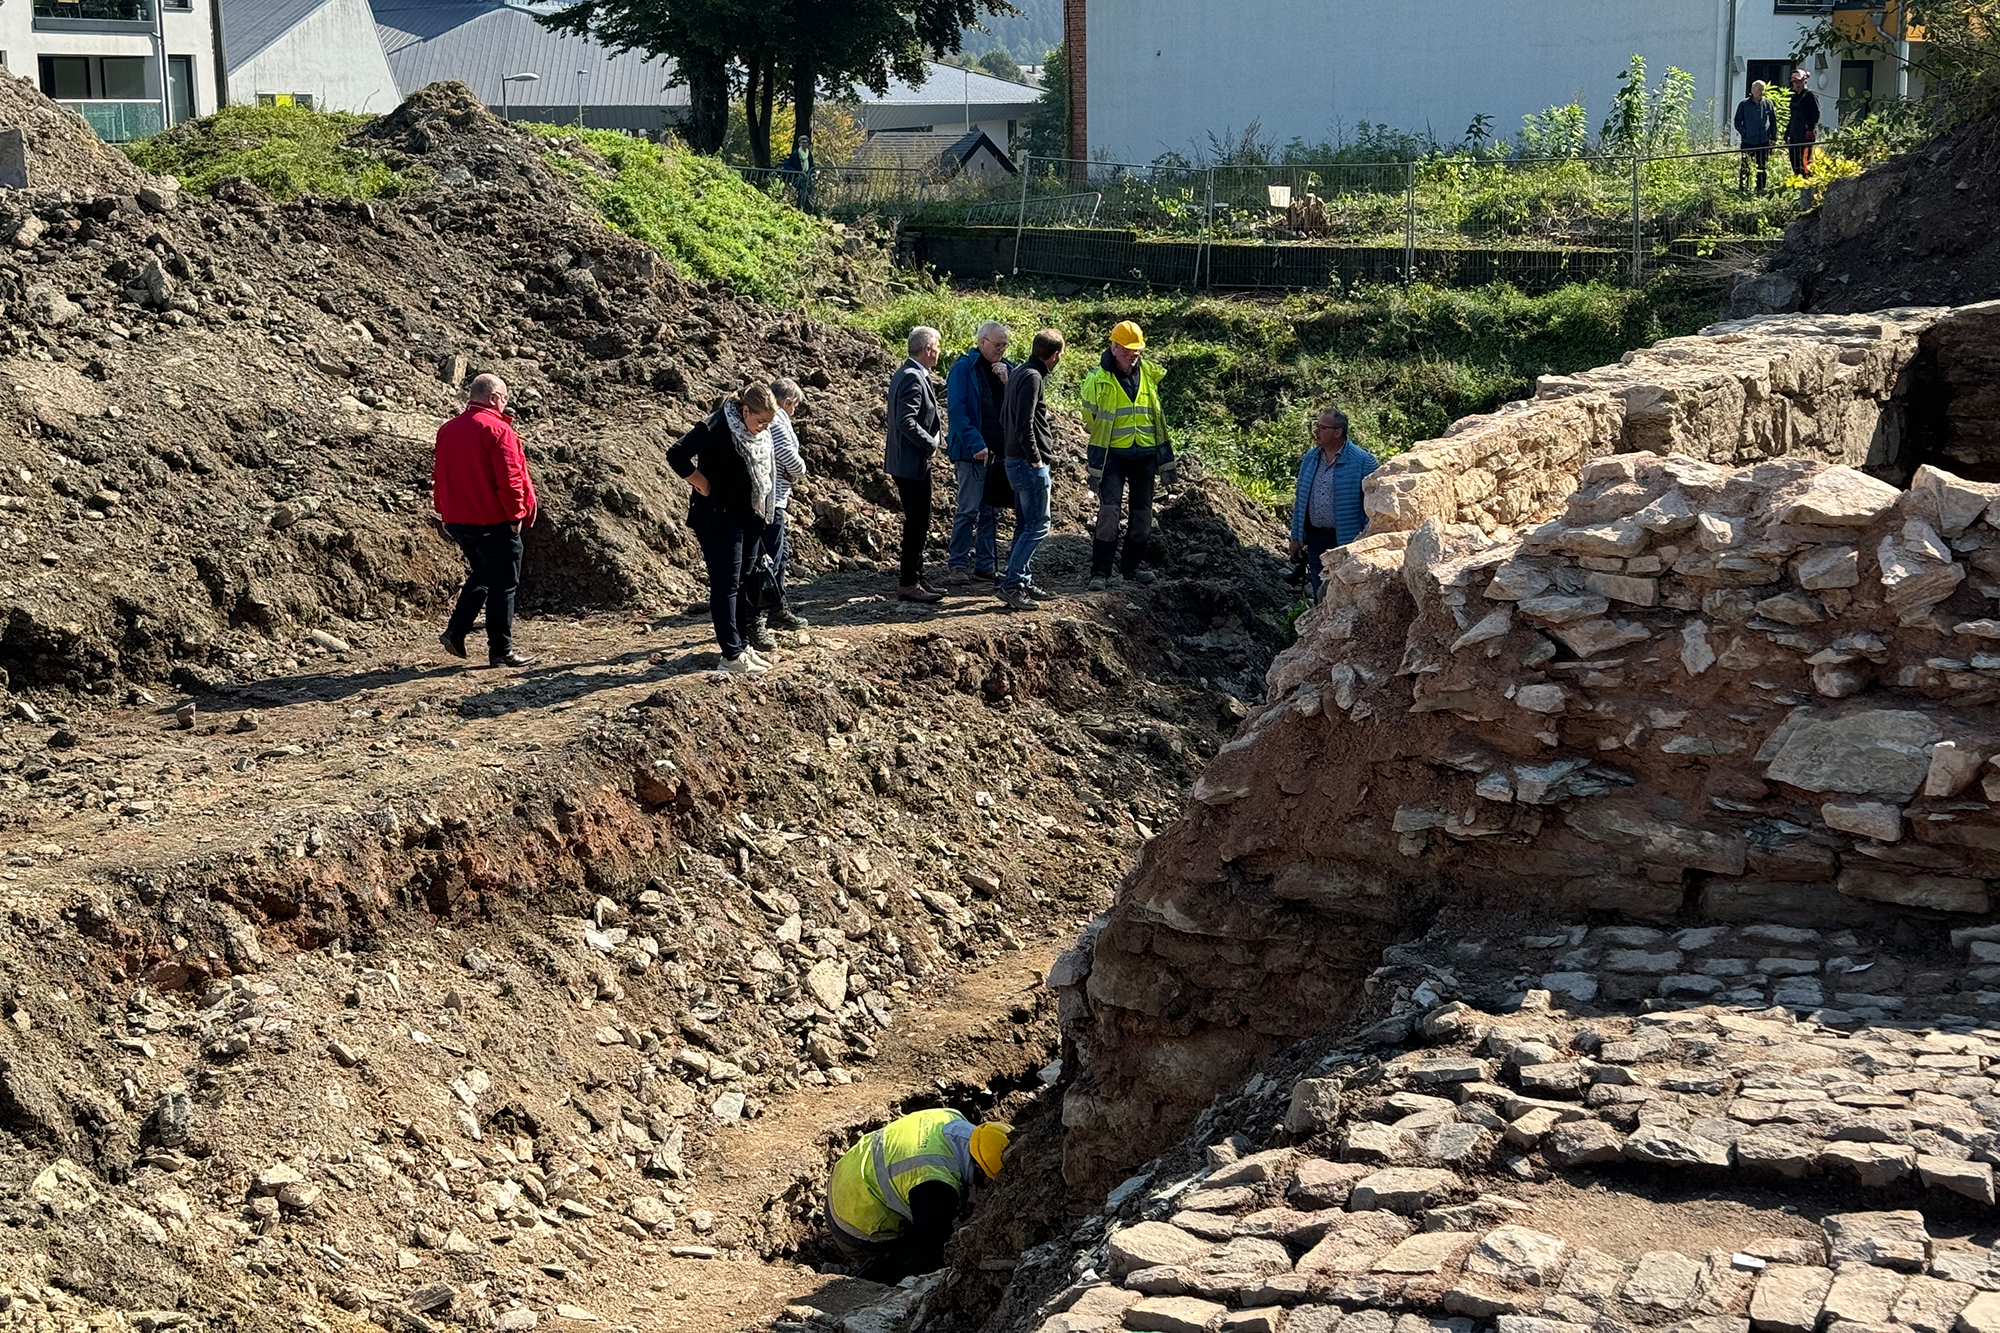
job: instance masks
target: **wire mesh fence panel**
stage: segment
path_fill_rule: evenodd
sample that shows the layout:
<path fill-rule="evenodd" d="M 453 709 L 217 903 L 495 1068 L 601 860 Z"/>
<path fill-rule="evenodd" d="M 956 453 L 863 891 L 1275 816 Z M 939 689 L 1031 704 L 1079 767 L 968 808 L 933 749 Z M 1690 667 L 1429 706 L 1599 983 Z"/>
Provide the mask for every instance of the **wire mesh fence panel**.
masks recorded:
<path fill-rule="evenodd" d="M 1104 200 L 1101 192 L 1086 193 L 997 201 L 973 205 L 966 213 L 965 224 L 969 226 L 1018 226 L 1055 227 L 1072 226 L 1089 227 L 1095 225 Z"/>
<path fill-rule="evenodd" d="M 1027 180 L 1016 184 L 1029 225 L 1066 225 L 1117 228 L 1170 237 L 1193 237 L 1203 232 L 1208 201 L 1208 169 L 1181 164 L 1143 164 L 1051 159 L 1024 159 Z M 1032 220 L 1047 201 L 1095 195 L 1097 207 L 1086 217 L 1073 215 L 1045 223 Z"/>
<path fill-rule="evenodd" d="M 1234 164 L 1215 167 L 1210 233 L 1214 241 L 1333 242 L 1352 245 L 1381 244 L 1401 247 L 1406 239 L 1407 169 L 1403 162 L 1359 164 Z"/>

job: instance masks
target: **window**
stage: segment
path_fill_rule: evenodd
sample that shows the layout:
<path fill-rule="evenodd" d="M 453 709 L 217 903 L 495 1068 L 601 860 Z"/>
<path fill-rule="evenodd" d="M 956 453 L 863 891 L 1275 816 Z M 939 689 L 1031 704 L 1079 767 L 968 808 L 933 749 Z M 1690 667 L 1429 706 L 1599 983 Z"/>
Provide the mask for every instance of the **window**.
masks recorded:
<path fill-rule="evenodd" d="M 310 94 L 290 93 L 257 93 L 256 98 L 257 106 L 264 107 L 298 106 L 310 109 L 314 106 L 314 96 Z"/>
<path fill-rule="evenodd" d="M 131 22 L 151 23 L 154 19 L 153 0 L 33 0 L 33 16 L 37 19 Z"/>
<path fill-rule="evenodd" d="M 72 100 L 87 99 L 93 97 L 90 58 L 81 56 L 42 56 L 39 61 L 41 89 L 45 95 L 56 100 Z"/>
<path fill-rule="evenodd" d="M 146 58 L 105 56 L 101 60 L 100 83 L 100 96 L 108 99 L 127 100 L 142 100 L 148 97 L 146 85 Z"/>
<path fill-rule="evenodd" d="M 186 55 L 169 55 L 168 60 L 168 87 L 169 119 L 171 124 L 180 124 L 194 116 L 194 57 Z"/>

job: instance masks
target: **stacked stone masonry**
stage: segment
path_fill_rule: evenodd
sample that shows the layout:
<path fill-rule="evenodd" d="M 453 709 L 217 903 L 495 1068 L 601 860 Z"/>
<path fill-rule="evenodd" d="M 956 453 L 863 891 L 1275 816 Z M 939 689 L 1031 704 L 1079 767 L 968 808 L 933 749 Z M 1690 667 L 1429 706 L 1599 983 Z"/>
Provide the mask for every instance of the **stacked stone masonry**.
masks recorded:
<path fill-rule="evenodd" d="M 1586 464 L 1613 453 L 1674 453 L 1733 467 L 1785 456 L 1866 468 L 1900 483 L 1910 472 L 1912 398 L 1933 374 L 1962 389 L 1943 423 L 1943 453 L 1982 477 L 2000 461 L 1990 410 L 2000 378 L 1993 326 L 2000 318 L 2000 302 L 1956 310 L 1913 308 L 1844 316 L 1781 316 L 1728 322 L 1628 354 L 1619 365 L 1538 381 L 1534 398 L 1458 422 L 1446 434 L 1387 461 L 1370 481 L 1366 500 L 1372 532 L 1412 530 L 1429 520 L 1473 525 L 1496 535 L 1543 517 L 1563 503 Z"/>
<path fill-rule="evenodd" d="M 1267 675 L 1267 699 L 1198 778 L 1186 815 L 1148 844 L 1105 921 L 1062 963 L 1063 1019 L 1076 1059 L 1063 1110 L 1071 1183 L 1089 1188 L 1168 1145 L 1216 1093 L 1349 1010 L 1378 950 L 1447 909 L 1666 924 L 1764 924 L 1870 933 L 1909 922 L 1976 923 L 1993 916 L 2000 866 L 2000 488 L 1917 463 L 1902 490 L 1862 469 L 1808 458 L 1837 420 L 1843 457 L 1884 436 L 1883 411 L 1939 329 L 2000 329 L 1977 310 L 1750 321 L 1642 353 L 1437 445 L 1530 421 L 1547 444 L 1562 413 L 1616 413 L 1617 430 L 1579 445 L 1545 485 L 1494 472 L 1470 454 L 1384 467 L 1370 505 L 1402 516 L 1328 556 L 1326 592 Z M 1738 1003 L 1840 1007 L 1839 995 L 1896 996 L 1889 988 L 1778 974 L 1741 979 L 1688 964 L 1659 973 L 1610 969 L 1616 987 L 1641 977 L 1691 999 L 1742 991 Z M 1460 483 L 1530 498 L 1522 514 L 1474 513 L 1433 488 Z M 2000 974 L 1966 979 L 1965 1012 L 1988 1012 Z M 1641 439 L 1683 452 L 1622 452 Z M 1759 385 L 1717 368 L 1721 353 Z"/>

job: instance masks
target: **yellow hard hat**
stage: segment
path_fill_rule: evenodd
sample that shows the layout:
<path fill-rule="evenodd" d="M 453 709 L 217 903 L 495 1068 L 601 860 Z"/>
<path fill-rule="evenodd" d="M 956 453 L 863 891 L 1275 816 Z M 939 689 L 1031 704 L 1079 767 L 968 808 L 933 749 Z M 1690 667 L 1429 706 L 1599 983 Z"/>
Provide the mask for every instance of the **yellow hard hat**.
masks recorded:
<path fill-rule="evenodd" d="M 1003 1154 L 1011 1139 L 1012 1126 L 1002 1122 L 985 1122 L 976 1127 L 970 1138 L 970 1152 L 976 1163 L 989 1179 L 996 1179 L 1001 1169 Z"/>
<path fill-rule="evenodd" d="M 1110 340 L 1113 344 L 1133 350 L 1143 350 L 1146 345 L 1143 333 L 1138 325 L 1131 321 L 1122 321 L 1112 328 Z"/>

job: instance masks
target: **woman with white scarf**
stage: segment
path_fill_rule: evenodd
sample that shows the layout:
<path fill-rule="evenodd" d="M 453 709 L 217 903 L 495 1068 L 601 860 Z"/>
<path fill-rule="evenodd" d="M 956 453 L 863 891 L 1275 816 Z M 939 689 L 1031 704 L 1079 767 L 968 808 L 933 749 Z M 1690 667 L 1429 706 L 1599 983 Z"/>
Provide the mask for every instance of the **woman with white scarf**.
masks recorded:
<path fill-rule="evenodd" d="M 774 516 L 777 480 L 770 426 L 777 408 L 769 388 L 755 383 L 720 402 L 715 410 L 668 450 L 668 465 L 689 483 L 692 493 L 688 521 L 701 546 L 707 566 L 712 619 L 725 673 L 752 675 L 766 672 L 770 663 L 749 641 L 756 622 L 756 609 L 742 592 L 760 554 L 764 529 Z"/>

